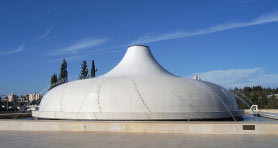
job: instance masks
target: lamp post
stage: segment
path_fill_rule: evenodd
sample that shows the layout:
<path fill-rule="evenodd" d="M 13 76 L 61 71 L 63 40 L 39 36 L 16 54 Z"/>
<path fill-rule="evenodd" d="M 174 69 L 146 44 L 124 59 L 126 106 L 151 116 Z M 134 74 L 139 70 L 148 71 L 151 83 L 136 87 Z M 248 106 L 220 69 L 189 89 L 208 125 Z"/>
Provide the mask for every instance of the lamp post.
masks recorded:
<path fill-rule="evenodd" d="M 9 108 L 8 99 L 9 98 L 6 98 L 6 108 L 7 112 L 9 109 L 8 106 Z"/>

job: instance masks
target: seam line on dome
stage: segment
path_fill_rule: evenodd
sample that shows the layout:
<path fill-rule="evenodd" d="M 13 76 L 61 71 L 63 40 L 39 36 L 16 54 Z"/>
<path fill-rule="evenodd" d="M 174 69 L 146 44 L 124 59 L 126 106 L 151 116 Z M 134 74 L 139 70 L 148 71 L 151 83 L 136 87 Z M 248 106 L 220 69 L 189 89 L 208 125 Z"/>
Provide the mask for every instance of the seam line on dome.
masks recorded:
<path fill-rule="evenodd" d="M 94 114 L 96 121 L 97 119 L 97 117 L 94 111 L 93 114 Z"/>
<path fill-rule="evenodd" d="M 88 91 L 85 98 L 83 99 L 82 103 L 79 108 L 78 112 L 80 112 L 84 105 L 84 104 L 86 101 L 89 94 L 89 91 Z"/>
<path fill-rule="evenodd" d="M 100 102 L 100 95 L 101 85 L 99 85 L 98 90 L 98 100 L 97 98 L 98 102 L 98 106 L 101 113 L 102 112 Z"/>
<path fill-rule="evenodd" d="M 149 120 L 150 118 L 150 117 L 145 111 L 145 115 L 146 115 Z"/>
<path fill-rule="evenodd" d="M 64 98 L 65 92 L 66 92 L 68 87 L 67 86 L 63 93 L 60 101 L 60 112 L 62 112 L 63 102 L 64 104 Z"/>
<path fill-rule="evenodd" d="M 187 101 L 189 100 L 183 99 L 183 98 L 179 96 L 175 93 L 171 91 L 170 91 L 175 97 L 179 99 L 179 100 L 184 102 L 190 106 L 195 109 L 196 113 L 197 114 L 201 117 L 205 117 L 204 118 L 206 117 L 201 114 L 201 110 L 196 106 L 189 102 Z M 190 93 L 190 98 L 193 98 L 191 94 Z"/>
<path fill-rule="evenodd" d="M 191 103 L 190 103 L 184 99 L 174 94 L 174 95 L 180 99 L 180 100 L 185 102 L 190 106 L 195 109 L 196 112 L 195 113 L 199 115 L 199 116 L 204 118 L 206 117 L 202 115 L 200 109 L 196 107 L 196 106 Z"/>
<path fill-rule="evenodd" d="M 151 111 L 149 107 L 148 107 L 143 98 L 139 90 L 135 81 L 136 80 L 133 80 L 134 86 L 137 93 L 140 99 L 143 104 L 147 109 L 150 113 Z"/>

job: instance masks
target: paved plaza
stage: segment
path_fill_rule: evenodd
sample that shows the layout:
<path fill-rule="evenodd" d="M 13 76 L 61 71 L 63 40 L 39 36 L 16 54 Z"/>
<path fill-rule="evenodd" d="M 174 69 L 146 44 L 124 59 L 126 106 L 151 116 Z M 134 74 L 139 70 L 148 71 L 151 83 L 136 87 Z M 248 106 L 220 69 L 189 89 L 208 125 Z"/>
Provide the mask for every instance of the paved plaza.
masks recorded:
<path fill-rule="evenodd" d="M 238 148 L 242 147 L 247 148 L 277 148 L 278 144 L 278 135 L 195 135 L 173 134 L 156 134 L 134 133 L 111 133 L 89 132 L 34 132 L 0 131 L 0 147 L 3 148 L 138 148 L 184 148 Z"/>

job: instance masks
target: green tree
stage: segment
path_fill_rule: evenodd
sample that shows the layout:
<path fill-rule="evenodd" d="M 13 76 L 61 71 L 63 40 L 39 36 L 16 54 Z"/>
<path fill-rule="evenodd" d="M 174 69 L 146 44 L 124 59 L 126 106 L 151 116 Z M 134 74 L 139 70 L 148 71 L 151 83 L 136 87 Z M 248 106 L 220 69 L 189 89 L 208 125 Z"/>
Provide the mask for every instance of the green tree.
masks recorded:
<path fill-rule="evenodd" d="M 63 59 L 63 61 L 61 65 L 59 77 L 58 81 L 58 85 L 68 82 L 68 76 L 67 67 L 67 63 L 65 59 Z"/>
<path fill-rule="evenodd" d="M 54 73 L 51 77 L 51 84 L 49 90 L 57 86 L 57 75 Z"/>
<path fill-rule="evenodd" d="M 91 78 L 94 78 L 95 76 L 96 71 L 97 73 L 97 68 L 96 70 L 94 60 L 92 60 L 91 73 Z"/>
<path fill-rule="evenodd" d="M 254 104 L 258 105 L 260 109 L 278 109 L 278 99 L 275 95 L 278 88 L 264 88 L 261 86 L 255 86 L 251 87 L 245 87 L 242 89 L 237 89 L 231 90 L 236 93 L 238 91 L 242 93 L 248 98 L 251 100 L 252 100 L 253 104 Z M 242 102 L 237 98 L 236 97 L 238 104 L 239 108 L 243 109 L 244 108 L 246 107 L 242 106 Z"/>
<path fill-rule="evenodd" d="M 84 79 L 88 78 L 88 72 L 87 63 L 85 59 L 82 64 L 81 71 L 79 78 L 80 79 Z"/>

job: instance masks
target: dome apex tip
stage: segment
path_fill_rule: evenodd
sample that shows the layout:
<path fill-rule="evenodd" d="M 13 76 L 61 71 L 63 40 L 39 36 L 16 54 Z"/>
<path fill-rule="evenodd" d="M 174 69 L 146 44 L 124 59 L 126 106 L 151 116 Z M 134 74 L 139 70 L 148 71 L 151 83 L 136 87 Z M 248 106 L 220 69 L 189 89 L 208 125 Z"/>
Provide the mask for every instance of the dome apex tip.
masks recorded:
<path fill-rule="evenodd" d="M 138 44 L 140 45 L 132 45 L 128 46 L 128 48 L 136 46 L 144 47 L 148 48 L 150 47 L 146 45 L 142 45 Z"/>

